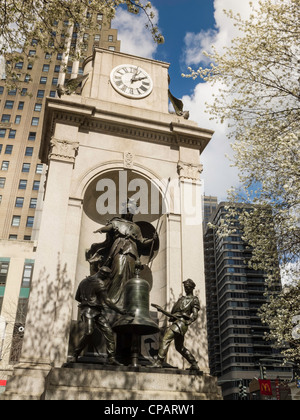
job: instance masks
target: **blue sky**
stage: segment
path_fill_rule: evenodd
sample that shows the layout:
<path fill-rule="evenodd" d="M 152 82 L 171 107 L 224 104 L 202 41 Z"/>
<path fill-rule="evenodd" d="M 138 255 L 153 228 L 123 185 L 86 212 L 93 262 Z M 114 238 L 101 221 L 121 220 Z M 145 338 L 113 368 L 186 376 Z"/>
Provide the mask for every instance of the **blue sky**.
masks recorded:
<path fill-rule="evenodd" d="M 171 79 L 171 86 L 175 96 L 181 97 L 186 94 L 192 93 L 196 84 L 200 82 L 189 79 L 182 80 L 181 72 L 186 72 L 186 66 L 184 60 L 184 39 L 187 32 L 198 33 L 199 29 L 204 30 L 214 27 L 215 23 L 214 16 L 214 4 L 213 0 L 155 0 L 151 3 L 158 9 L 159 15 L 159 28 L 165 38 L 165 43 L 158 46 L 154 58 L 158 60 L 165 61 L 171 64 L 169 71 Z"/>
<path fill-rule="evenodd" d="M 118 29 L 118 36 L 121 41 L 121 51 L 139 56 L 151 58 L 171 63 L 169 71 L 171 79 L 170 89 L 173 95 L 183 100 L 185 110 L 190 110 L 190 119 L 197 122 L 200 127 L 214 130 L 214 135 L 211 141 L 201 156 L 201 162 L 204 168 L 202 175 L 204 194 L 218 196 L 220 202 L 227 199 L 227 190 L 239 184 L 238 174 L 227 156 L 232 156 L 232 150 L 226 136 L 227 132 L 227 126 L 212 122 L 206 112 L 206 103 L 211 101 L 219 86 L 212 87 L 207 83 L 203 83 L 198 79 L 194 80 L 182 78 L 181 73 L 188 73 L 187 67 L 198 68 L 204 58 L 202 54 L 203 50 L 209 51 L 213 44 L 219 51 L 225 46 L 230 46 L 232 40 L 238 33 L 231 20 L 225 16 L 223 9 L 232 10 L 246 18 L 250 14 L 249 0 L 152 0 L 158 26 L 165 39 L 165 45 L 155 45 L 150 34 L 145 27 L 145 21 L 144 16 L 134 16 L 119 8 L 112 26 Z M 251 0 L 255 5 L 259 0 Z"/>

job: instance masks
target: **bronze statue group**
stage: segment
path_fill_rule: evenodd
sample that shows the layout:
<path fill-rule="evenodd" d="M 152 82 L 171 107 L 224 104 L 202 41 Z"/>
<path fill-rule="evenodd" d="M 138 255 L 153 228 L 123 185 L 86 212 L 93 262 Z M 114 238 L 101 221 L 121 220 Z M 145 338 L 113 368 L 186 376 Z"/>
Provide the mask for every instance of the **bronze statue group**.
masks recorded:
<path fill-rule="evenodd" d="M 71 360 L 76 363 L 79 356 L 89 343 L 95 328 L 101 331 L 106 342 L 107 364 L 112 365 L 121 365 L 116 358 L 116 345 L 113 331 L 106 315 L 106 306 L 122 315 L 136 316 L 122 308 L 122 292 L 127 280 L 134 275 L 136 265 L 142 254 L 152 256 L 153 250 L 157 246 L 158 236 L 155 230 L 151 238 L 144 237 L 139 224 L 133 222 L 133 212 L 128 203 L 125 213 L 119 217 L 115 217 L 103 227 L 99 229 L 94 233 L 106 233 L 105 242 L 93 244 L 87 252 L 86 257 L 90 264 L 91 274 L 79 283 L 75 298 L 78 302 L 84 327 L 84 333 L 80 340 Z M 197 319 L 200 306 L 198 297 L 193 294 L 196 285 L 192 279 L 183 280 L 185 295 L 179 298 L 169 313 L 157 305 L 151 305 L 168 317 L 170 324 L 166 329 L 159 347 L 157 358 L 152 364 L 153 368 L 162 368 L 170 345 L 174 341 L 176 350 L 190 363 L 190 370 L 199 371 L 196 359 L 184 345 L 184 338 L 189 326 Z"/>

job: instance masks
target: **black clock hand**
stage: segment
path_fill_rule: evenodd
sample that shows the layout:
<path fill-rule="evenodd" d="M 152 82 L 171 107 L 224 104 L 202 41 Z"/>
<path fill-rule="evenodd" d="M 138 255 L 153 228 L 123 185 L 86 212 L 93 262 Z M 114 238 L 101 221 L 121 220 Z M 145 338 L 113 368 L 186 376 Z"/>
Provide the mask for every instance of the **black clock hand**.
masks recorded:
<path fill-rule="evenodd" d="M 139 78 L 135 78 L 131 79 L 131 82 L 136 81 L 140 81 L 148 78 L 146 77 L 141 77 Z"/>
<path fill-rule="evenodd" d="M 131 83 L 134 81 L 136 80 L 134 80 L 138 72 L 139 67 L 137 67 L 131 79 Z"/>

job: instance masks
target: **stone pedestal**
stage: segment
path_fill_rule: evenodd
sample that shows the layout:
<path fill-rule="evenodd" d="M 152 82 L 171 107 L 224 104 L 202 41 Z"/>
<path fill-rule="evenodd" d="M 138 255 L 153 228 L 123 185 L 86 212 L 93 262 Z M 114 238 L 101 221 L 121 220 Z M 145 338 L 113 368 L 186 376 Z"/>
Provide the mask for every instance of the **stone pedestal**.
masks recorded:
<path fill-rule="evenodd" d="M 78 363 L 62 368 L 53 368 L 49 371 L 37 371 L 31 370 L 19 376 L 14 376 L 14 385 L 23 387 L 23 392 L 14 393 L 8 388 L 0 399 L 12 400 L 16 399 L 57 400 L 146 400 L 150 401 L 165 400 L 222 400 L 221 391 L 214 378 L 201 372 L 194 374 L 187 370 L 169 369 L 156 369 L 144 367 L 131 368 L 125 367 L 107 367 L 99 365 Z"/>

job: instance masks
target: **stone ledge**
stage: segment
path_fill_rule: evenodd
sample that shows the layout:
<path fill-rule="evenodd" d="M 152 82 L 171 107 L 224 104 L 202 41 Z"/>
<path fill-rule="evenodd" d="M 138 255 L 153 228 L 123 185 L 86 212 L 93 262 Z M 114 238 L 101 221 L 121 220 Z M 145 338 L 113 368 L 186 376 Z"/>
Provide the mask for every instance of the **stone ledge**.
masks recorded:
<path fill-rule="evenodd" d="M 160 400 L 164 399 L 173 400 L 218 400 L 222 399 L 220 390 L 217 386 L 216 378 L 201 373 L 197 374 L 193 374 L 188 371 L 183 371 L 176 369 L 153 369 L 145 367 L 136 367 L 138 368 L 99 366 L 96 370 L 95 366 L 85 366 L 82 368 L 79 363 L 74 366 L 52 369 L 47 379 L 45 398 L 47 400 L 63 399 L 76 400 L 88 400 L 92 399 L 103 400 Z"/>

